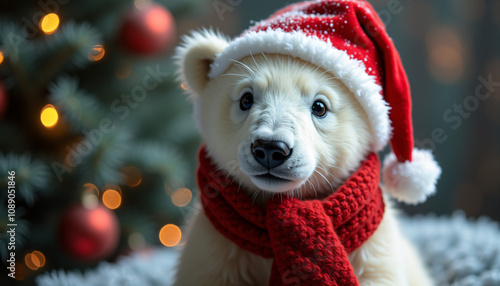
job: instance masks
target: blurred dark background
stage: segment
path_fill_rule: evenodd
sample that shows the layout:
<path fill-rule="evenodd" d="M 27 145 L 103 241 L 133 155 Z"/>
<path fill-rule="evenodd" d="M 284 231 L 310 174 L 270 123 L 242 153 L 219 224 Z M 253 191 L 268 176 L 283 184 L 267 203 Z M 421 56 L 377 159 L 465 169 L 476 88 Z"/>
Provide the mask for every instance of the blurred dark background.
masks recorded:
<path fill-rule="evenodd" d="M 235 0 L 137 0 L 79 1 L 55 0 L 46 2 L 0 0 L 0 187 L 5 191 L 10 182 L 6 171 L 16 170 L 16 254 L 17 284 L 30 285 L 38 274 L 51 269 L 82 269 L 95 267 L 101 260 L 114 261 L 121 255 L 150 251 L 154 246 L 178 247 L 183 245 L 182 233 L 178 226 L 182 225 L 197 199 L 197 191 L 194 183 L 195 155 L 200 142 L 191 114 L 192 108 L 177 81 L 171 53 L 181 36 L 193 29 L 210 26 L 232 37 L 237 36 L 253 22 L 262 19 L 293 1 Z M 370 0 L 384 22 L 399 51 L 412 88 L 414 130 L 417 147 L 431 149 L 443 170 L 437 193 L 420 206 L 400 205 L 406 214 L 430 213 L 447 215 L 460 208 L 470 217 L 488 216 L 500 222 L 500 1 L 490 0 Z M 8 255 L 8 194 L 2 190 L 0 210 L 0 254 L 4 265 Z M 95 217 L 106 224 L 95 225 Z M 88 231 L 82 234 L 69 226 Z"/>

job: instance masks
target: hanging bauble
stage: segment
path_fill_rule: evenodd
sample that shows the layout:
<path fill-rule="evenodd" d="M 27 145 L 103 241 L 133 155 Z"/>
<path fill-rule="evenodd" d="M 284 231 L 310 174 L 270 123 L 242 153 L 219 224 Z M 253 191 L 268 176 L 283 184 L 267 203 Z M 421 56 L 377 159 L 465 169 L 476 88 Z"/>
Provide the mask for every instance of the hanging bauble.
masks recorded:
<path fill-rule="evenodd" d="M 63 216 L 60 224 L 59 235 L 64 250 L 72 256 L 83 261 L 97 261 L 109 257 L 115 250 L 118 244 L 120 231 L 118 219 L 112 211 L 101 205 L 88 208 L 78 204 L 71 207 L 63 213 Z"/>
<path fill-rule="evenodd" d="M 164 6 L 154 3 L 150 3 L 129 9 L 125 15 L 124 20 L 119 35 L 120 40 L 124 47 L 135 54 L 144 55 L 160 54 L 169 50 L 175 44 L 176 30 L 175 22 L 171 13 Z"/>

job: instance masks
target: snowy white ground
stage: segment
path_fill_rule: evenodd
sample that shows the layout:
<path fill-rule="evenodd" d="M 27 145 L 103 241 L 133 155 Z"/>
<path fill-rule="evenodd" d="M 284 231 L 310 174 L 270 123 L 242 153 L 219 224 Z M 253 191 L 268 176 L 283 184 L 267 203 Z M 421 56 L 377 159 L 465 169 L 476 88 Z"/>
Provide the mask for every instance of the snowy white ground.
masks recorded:
<path fill-rule="evenodd" d="M 404 230 L 419 248 L 438 285 L 469 286 L 500 286 L 500 231 L 498 223 L 485 218 L 477 220 L 467 220 L 462 213 L 456 212 L 451 217 L 421 216 L 410 218 L 403 218 L 400 223 Z M 82 273 L 78 271 L 54 271 L 38 276 L 37 281 L 39 286 L 84 286 L 145 285 L 171 285 L 173 277 L 173 268 L 178 255 L 178 250 L 161 248 L 147 252 L 139 253 L 125 257 L 113 264 L 103 262 L 95 269 Z"/>

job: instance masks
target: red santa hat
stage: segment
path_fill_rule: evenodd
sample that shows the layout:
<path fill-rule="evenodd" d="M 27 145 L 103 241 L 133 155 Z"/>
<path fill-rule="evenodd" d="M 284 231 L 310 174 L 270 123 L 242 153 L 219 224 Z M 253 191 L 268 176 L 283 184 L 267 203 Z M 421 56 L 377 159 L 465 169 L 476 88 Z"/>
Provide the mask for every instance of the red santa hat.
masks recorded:
<path fill-rule="evenodd" d="M 435 192 L 435 185 L 442 171 L 429 151 L 414 148 L 411 114 L 411 101 L 409 84 L 398 53 L 381 20 L 370 4 L 360 0 L 324 0 L 298 3 L 288 6 L 272 15 L 269 19 L 257 23 L 229 44 L 215 59 L 211 66 L 209 77 L 213 78 L 223 73 L 233 62 L 247 56 L 261 53 L 290 55 L 324 68 L 340 79 L 354 94 L 368 116 L 373 140 L 371 149 L 375 152 L 381 151 L 390 139 L 393 152 L 384 160 L 383 177 L 386 188 L 396 199 L 409 203 L 419 203 Z"/>

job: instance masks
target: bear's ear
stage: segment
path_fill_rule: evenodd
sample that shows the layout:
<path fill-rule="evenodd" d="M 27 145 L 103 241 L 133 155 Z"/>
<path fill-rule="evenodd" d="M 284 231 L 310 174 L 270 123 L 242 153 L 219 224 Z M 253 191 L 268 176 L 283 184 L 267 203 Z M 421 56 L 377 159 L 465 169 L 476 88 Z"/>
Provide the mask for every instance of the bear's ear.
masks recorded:
<path fill-rule="evenodd" d="M 210 65 L 215 58 L 216 54 L 222 52 L 228 45 L 228 39 L 222 35 L 211 30 L 204 29 L 204 30 L 191 32 L 191 35 L 184 36 L 182 43 L 175 51 L 175 57 L 178 67 L 179 81 L 184 84 L 187 84 L 190 91 L 192 93 L 200 94 L 203 90 L 209 80 L 208 74 L 210 70 Z"/>

